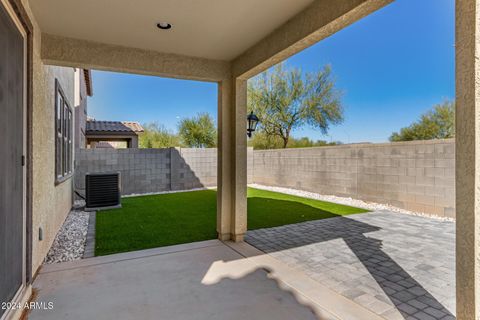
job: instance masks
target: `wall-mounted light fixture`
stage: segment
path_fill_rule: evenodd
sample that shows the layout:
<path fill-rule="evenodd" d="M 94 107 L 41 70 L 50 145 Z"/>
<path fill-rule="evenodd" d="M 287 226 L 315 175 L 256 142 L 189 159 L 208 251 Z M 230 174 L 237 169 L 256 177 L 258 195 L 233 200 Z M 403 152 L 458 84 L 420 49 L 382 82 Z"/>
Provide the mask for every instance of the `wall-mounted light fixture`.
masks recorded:
<path fill-rule="evenodd" d="M 251 111 L 251 112 L 247 117 L 247 136 L 251 138 L 252 137 L 252 133 L 256 130 L 257 125 L 259 121 L 258 117 Z"/>

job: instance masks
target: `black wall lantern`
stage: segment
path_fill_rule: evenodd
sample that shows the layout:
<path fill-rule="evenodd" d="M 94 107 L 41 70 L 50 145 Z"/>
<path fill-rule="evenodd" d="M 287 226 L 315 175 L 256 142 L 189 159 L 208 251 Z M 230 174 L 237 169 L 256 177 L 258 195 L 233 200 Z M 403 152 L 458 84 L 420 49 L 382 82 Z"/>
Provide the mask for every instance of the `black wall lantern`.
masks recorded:
<path fill-rule="evenodd" d="M 256 130 L 257 125 L 259 121 L 258 117 L 252 111 L 247 117 L 248 126 L 247 129 L 247 135 L 250 139 L 252 137 L 252 133 Z"/>

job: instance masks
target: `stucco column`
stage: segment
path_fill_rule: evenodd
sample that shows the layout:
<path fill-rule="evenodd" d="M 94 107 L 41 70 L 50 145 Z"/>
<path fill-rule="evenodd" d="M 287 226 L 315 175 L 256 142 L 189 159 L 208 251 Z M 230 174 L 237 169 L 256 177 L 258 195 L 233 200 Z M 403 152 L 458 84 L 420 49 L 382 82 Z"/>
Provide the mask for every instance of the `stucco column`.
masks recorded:
<path fill-rule="evenodd" d="M 132 148 L 138 148 L 138 136 L 135 136 L 131 138 L 129 142 L 129 146 L 127 147 Z"/>
<path fill-rule="evenodd" d="M 456 7 L 456 220 L 456 298 L 457 304 L 456 311 L 458 320 L 469 320 L 480 319 L 480 178 L 480 75 L 479 56 L 480 0 L 456 0 Z"/>
<path fill-rule="evenodd" d="M 246 85 L 246 81 L 233 79 L 233 80 L 228 79 L 219 83 L 219 101 L 218 124 L 219 133 L 218 156 L 218 184 L 217 207 L 217 230 L 219 239 L 226 240 L 242 241 L 247 227 L 247 202 L 246 198 L 247 184 L 247 149 L 246 126 L 246 100 L 247 94 Z"/>

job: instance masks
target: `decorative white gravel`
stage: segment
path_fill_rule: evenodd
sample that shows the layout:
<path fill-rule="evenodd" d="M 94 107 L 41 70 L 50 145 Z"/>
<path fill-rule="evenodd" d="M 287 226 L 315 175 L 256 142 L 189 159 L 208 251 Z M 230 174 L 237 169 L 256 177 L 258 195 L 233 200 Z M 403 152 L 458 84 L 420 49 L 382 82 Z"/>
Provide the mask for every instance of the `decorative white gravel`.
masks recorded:
<path fill-rule="evenodd" d="M 58 233 L 45 259 L 45 263 L 48 264 L 71 261 L 82 259 L 85 247 L 89 218 L 89 213 L 80 209 L 83 205 L 82 201 L 76 201 L 74 207 L 67 217 L 64 223 Z"/>
<path fill-rule="evenodd" d="M 345 197 L 340 197 L 332 195 L 324 195 L 316 193 L 294 189 L 289 188 L 268 186 L 256 184 L 249 184 L 250 187 L 264 190 L 271 191 L 293 195 L 318 200 L 331 202 L 355 207 L 362 208 L 373 211 L 382 210 L 387 210 L 389 211 L 419 216 L 448 221 L 455 221 L 454 219 L 446 217 L 442 217 L 430 215 L 426 213 L 409 211 L 404 209 L 385 204 L 381 204 L 372 202 L 368 202 L 361 200 Z"/>
<path fill-rule="evenodd" d="M 177 190 L 165 191 L 146 193 L 135 193 L 126 195 L 122 195 L 122 198 L 135 197 L 142 196 L 157 195 L 166 194 L 177 193 L 181 193 L 195 191 L 209 190 L 216 189 L 216 187 L 204 187 L 200 188 L 196 188 L 183 190 Z"/>

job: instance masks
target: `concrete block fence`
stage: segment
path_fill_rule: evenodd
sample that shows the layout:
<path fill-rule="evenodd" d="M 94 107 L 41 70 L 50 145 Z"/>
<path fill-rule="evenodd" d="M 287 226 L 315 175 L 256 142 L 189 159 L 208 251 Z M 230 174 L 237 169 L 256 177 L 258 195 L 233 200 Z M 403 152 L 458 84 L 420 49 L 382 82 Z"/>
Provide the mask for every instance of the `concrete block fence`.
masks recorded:
<path fill-rule="evenodd" d="M 217 186 L 217 152 L 215 148 L 200 149 L 178 148 L 167 148 L 163 149 L 81 149 L 76 151 L 75 184 L 75 188 L 80 191 L 85 191 L 85 173 L 114 172 L 119 171 L 121 175 L 121 187 L 123 195 L 190 189 Z M 253 148 L 248 150 L 249 167 L 253 169 Z M 253 175 L 249 172 L 249 184 Z"/>
<path fill-rule="evenodd" d="M 377 144 L 356 144 L 313 148 L 254 151 L 254 182 L 260 184 L 293 188 L 330 195 L 335 195 L 388 204 L 409 210 L 445 217 L 455 217 L 455 145 L 453 139 L 442 140 L 420 141 Z"/>
<path fill-rule="evenodd" d="M 269 150 L 248 150 L 248 182 L 266 185 L 292 188 L 330 195 L 335 195 L 388 204 L 409 210 L 417 211 L 444 217 L 455 217 L 455 145 L 453 139 L 376 144 L 355 144 L 312 148 Z M 145 193 L 189 189 L 215 186 L 217 182 L 217 150 L 212 149 L 169 148 L 167 149 L 83 149 L 76 152 L 75 184 L 77 189 L 84 190 L 84 177 L 86 172 L 98 172 L 121 171 L 122 194 Z"/>

